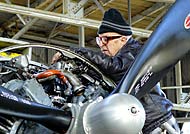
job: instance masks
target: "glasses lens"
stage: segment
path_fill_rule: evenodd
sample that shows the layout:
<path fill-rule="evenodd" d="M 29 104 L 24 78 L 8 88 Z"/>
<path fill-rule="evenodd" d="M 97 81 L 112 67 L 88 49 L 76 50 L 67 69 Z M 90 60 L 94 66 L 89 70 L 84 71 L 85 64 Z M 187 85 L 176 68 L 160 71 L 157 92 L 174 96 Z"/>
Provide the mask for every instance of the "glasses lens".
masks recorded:
<path fill-rule="evenodd" d="M 100 37 L 96 37 L 96 42 L 99 46 L 100 44 L 100 40 L 101 42 Z"/>
<path fill-rule="evenodd" d="M 118 38 L 123 37 L 121 36 L 104 36 L 100 37 L 96 37 L 96 41 L 99 46 L 101 42 L 102 44 L 106 45 L 107 44 L 109 40 L 117 39 Z"/>
<path fill-rule="evenodd" d="M 106 38 L 108 37 L 96 37 L 96 42 L 99 46 L 101 43 L 106 44 L 107 44 L 108 39 Z"/>
<path fill-rule="evenodd" d="M 100 38 L 103 44 L 107 44 L 108 40 L 109 39 L 105 36 L 106 37 L 102 37 Z"/>

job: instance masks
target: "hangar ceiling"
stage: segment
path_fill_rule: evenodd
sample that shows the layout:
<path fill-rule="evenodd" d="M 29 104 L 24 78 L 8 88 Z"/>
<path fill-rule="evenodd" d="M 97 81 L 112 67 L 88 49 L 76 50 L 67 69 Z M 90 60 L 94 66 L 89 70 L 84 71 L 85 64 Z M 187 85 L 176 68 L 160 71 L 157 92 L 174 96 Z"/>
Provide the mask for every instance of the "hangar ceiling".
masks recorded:
<path fill-rule="evenodd" d="M 131 24 L 133 32 L 135 38 L 140 39 L 145 42 L 152 32 L 159 23 L 163 16 L 175 0 L 0 0 L 0 35 L 1 37 L 13 39 L 30 42 L 40 42 L 57 45 L 58 46 L 65 46 L 78 45 L 90 47 L 96 47 L 95 39 L 97 30 L 103 16 L 103 13 L 110 8 L 115 8 L 119 10 L 126 19 Z"/>

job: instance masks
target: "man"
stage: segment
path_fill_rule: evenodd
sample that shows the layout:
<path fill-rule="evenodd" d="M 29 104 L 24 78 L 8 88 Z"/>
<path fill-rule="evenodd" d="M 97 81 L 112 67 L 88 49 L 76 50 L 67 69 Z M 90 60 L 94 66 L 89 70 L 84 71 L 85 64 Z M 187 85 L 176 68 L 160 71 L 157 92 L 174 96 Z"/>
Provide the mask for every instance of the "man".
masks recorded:
<path fill-rule="evenodd" d="M 79 54 L 85 57 L 97 65 L 97 67 L 101 70 L 117 84 L 118 84 L 121 79 L 133 62 L 136 56 L 139 52 L 142 46 L 140 43 L 132 38 L 132 32 L 130 27 L 120 13 L 115 9 L 110 9 L 105 12 L 103 19 L 98 31 L 98 37 L 96 37 L 96 41 L 102 52 L 95 52 L 91 50 L 84 48 L 75 48 L 74 51 Z M 171 112 L 172 107 L 172 103 L 168 100 L 166 98 L 159 85 L 157 85 L 140 100 L 143 105 L 145 109 L 146 115 L 146 119 L 145 124 L 143 130 L 143 134 L 154 134 L 161 133 L 161 124 L 166 123 L 173 127 L 179 134 L 179 128 Z"/>

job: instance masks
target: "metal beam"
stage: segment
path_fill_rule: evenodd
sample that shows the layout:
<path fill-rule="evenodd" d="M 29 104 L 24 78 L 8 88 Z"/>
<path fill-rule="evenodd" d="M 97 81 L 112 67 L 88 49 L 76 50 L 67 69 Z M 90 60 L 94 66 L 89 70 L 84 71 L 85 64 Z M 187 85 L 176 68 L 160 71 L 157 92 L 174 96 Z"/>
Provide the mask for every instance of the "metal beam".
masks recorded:
<path fill-rule="evenodd" d="M 166 10 L 165 10 L 155 18 L 145 29 L 148 30 L 152 28 L 156 23 L 157 22 L 163 17 L 166 12 Z M 138 37 L 136 39 L 138 40 L 142 37 Z"/>
<path fill-rule="evenodd" d="M 174 3 L 176 1 L 174 0 L 147 0 L 145 1 L 158 2 L 170 3 Z"/>
<path fill-rule="evenodd" d="M 100 11 L 104 14 L 105 11 L 104 8 L 101 3 L 97 0 L 93 0 L 96 5 L 97 5 L 98 9 L 100 9 Z"/>
<path fill-rule="evenodd" d="M 17 20 L 15 16 L 13 17 L 7 21 L 3 24 L 2 23 L 2 27 L 5 27 L 6 30 L 8 27 L 8 29 L 15 25 L 17 24 L 15 23 L 19 20 L 18 19 Z M 35 3 L 34 2 L 31 6 L 36 8 L 37 9 L 42 9 L 45 5 L 49 5 L 50 2 L 51 4 L 52 0 L 47 0 L 44 2 L 38 5 L 37 3 L 41 3 L 39 1 L 41 0 L 36 0 Z"/>
<path fill-rule="evenodd" d="M 8 12 L 11 13 L 16 14 L 14 13 L 38 18 L 50 21 L 58 22 L 63 23 L 80 26 L 89 27 L 96 29 L 98 28 L 101 22 L 99 21 L 93 20 L 91 19 L 71 17 L 62 14 L 46 11 L 30 8 L 15 5 L 11 5 L 0 2 L 0 11 Z M 133 34 L 139 36 L 143 37 L 148 38 L 152 32 L 152 31 L 136 28 L 132 28 L 133 32 Z"/>
<path fill-rule="evenodd" d="M 17 16 L 24 25 L 26 25 L 26 23 L 22 17 L 22 16 L 19 15 L 21 14 L 16 14 Z M 9 0 L 4 0 L 9 4 L 11 4 L 11 1 Z"/>
<path fill-rule="evenodd" d="M 24 27 L 17 33 L 11 38 L 13 39 L 18 39 L 19 38 L 30 29 L 33 24 L 34 26 L 34 22 L 35 24 L 39 19 L 40 18 L 36 18 L 32 19 L 30 22 L 29 21 L 25 27 Z M 59 0 L 54 0 L 52 3 L 47 6 L 44 10 L 50 10 L 58 1 Z"/>
<path fill-rule="evenodd" d="M 46 20 L 51 21 L 63 23 L 74 25 L 81 26 L 89 27 L 97 29 L 96 28 L 99 26 L 100 22 L 101 21 L 97 21 L 89 19 L 80 18 L 72 17 L 65 15 L 48 11 L 41 10 L 37 9 L 29 8 L 21 6 L 15 5 L 11 5 L 0 2 L 0 11 L 2 11 L 11 13 L 15 14 L 16 13 L 24 15 L 29 16 Z"/>
<path fill-rule="evenodd" d="M 83 6 L 84 8 L 84 5 L 89 1 L 87 0 L 83 0 L 79 1 L 71 10 L 75 15 Z"/>
<path fill-rule="evenodd" d="M 16 40 L 8 38 L 0 37 L 0 42 L 4 42 L 14 44 L 29 44 L 29 42 L 22 41 L 20 40 Z"/>
<path fill-rule="evenodd" d="M 80 26 L 82 27 L 79 27 L 79 46 L 81 47 L 85 47 L 85 30 L 84 26 Z"/>
<path fill-rule="evenodd" d="M 128 0 L 128 22 L 131 27 L 131 0 Z"/>
<path fill-rule="evenodd" d="M 61 47 L 78 47 L 78 43 L 73 43 L 72 41 L 72 43 L 64 41 L 65 40 L 59 40 L 51 39 L 48 44 L 54 44 Z M 45 43 L 47 39 L 48 38 L 43 37 L 30 35 L 26 34 L 25 34 L 21 37 L 24 39 L 33 40 L 34 41 L 38 41 L 39 42 L 40 41 Z M 99 48 L 97 47 L 84 46 L 87 48 L 91 49 L 92 50 L 99 51 Z"/>
<path fill-rule="evenodd" d="M 171 109 L 174 110 L 183 111 L 190 112 L 190 104 L 186 103 L 187 104 L 173 104 L 174 107 Z"/>
<path fill-rule="evenodd" d="M 181 61 L 179 61 L 177 65 L 176 63 L 175 70 L 175 76 L 176 86 L 181 86 L 182 84 L 182 76 L 181 65 Z M 176 91 L 177 103 L 180 104 L 181 102 L 181 97 L 183 90 L 182 92 L 182 88 L 178 88 Z"/>
<path fill-rule="evenodd" d="M 157 3 L 155 4 L 149 8 L 145 10 L 140 14 L 137 15 L 131 18 L 133 19 L 130 21 L 132 21 L 132 25 L 133 25 L 139 22 L 149 15 L 153 14 L 163 9 L 164 7 L 165 9 L 165 4 L 163 3 Z"/>
<path fill-rule="evenodd" d="M 74 42 L 70 43 L 62 40 L 58 40 L 52 39 L 50 40 L 49 40 L 48 44 L 54 44 L 60 46 L 64 46 L 71 47 L 69 46 L 75 47 L 79 45 L 76 43 L 72 43 Z M 36 36 L 27 34 L 25 34 L 21 37 L 22 39 L 33 40 L 34 42 L 36 41 L 40 42 L 38 41 L 45 43 L 47 42 L 47 38 L 45 37 Z"/>

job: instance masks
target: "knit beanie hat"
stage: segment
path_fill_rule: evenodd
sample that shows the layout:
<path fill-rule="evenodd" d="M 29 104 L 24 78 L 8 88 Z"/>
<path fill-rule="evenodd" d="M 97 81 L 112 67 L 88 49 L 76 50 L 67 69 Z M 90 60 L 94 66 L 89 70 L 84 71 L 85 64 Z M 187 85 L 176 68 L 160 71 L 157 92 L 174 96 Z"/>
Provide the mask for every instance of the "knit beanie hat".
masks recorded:
<path fill-rule="evenodd" d="M 101 24 L 98 31 L 98 34 L 100 34 L 108 32 L 114 32 L 118 33 L 122 35 L 132 35 L 132 31 L 131 28 L 124 18 L 123 18 L 121 14 L 118 10 L 112 8 L 110 9 L 104 13 L 104 16 Z"/>

